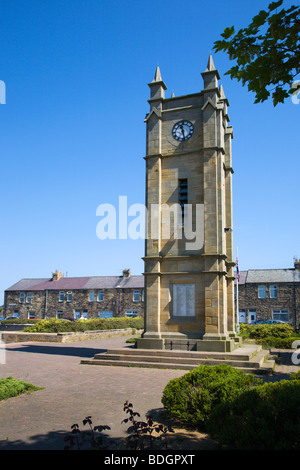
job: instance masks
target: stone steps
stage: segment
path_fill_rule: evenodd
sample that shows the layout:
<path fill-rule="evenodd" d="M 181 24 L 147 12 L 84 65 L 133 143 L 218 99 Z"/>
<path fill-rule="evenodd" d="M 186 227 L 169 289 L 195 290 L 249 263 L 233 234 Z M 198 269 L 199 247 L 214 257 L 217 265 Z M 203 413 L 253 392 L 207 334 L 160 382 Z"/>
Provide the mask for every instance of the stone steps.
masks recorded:
<path fill-rule="evenodd" d="M 237 349 L 230 353 L 223 352 L 201 351 L 174 350 L 166 349 L 162 350 L 142 349 L 138 348 L 138 349 L 131 347 L 115 349 L 108 349 L 105 354 L 118 354 L 134 356 L 139 356 L 139 355 L 155 357 L 175 357 L 198 358 L 204 358 L 227 359 L 229 358 L 234 359 L 248 359 L 254 356 L 257 352 L 262 351 L 262 347 L 258 345 L 254 347 L 253 346 L 242 348 Z M 99 358 L 104 353 L 94 355 Z"/>
<path fill-rule="evenodd" d="M 230 353 L 225 353 L 198 351 L 164 350 L 156 350 L 128 348 L 116 349 L 97 354 L 92 359 L 83 359 L 80 364 L 85 364 L 105 366 L 135 367 L 191 370 L 201 364 L 213 365 L 226 364 L 245 371 L 255 373 L 271 373 L 276 362 L 269 358 L 269 351 L 261 349 L 261 346 L 249 346 L 240 348 Z"/>

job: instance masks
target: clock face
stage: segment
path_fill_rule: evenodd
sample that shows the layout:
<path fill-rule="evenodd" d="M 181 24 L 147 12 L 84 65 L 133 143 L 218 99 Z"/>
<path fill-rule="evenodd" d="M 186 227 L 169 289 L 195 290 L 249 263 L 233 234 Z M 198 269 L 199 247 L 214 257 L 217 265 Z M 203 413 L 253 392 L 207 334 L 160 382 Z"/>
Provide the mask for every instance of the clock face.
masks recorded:
<path fill-rule="evenodd" d="M 194 128 L 191 122 L 184 120 L 177 122 L 173 127 L 172 134 L 174 138 L 175 139 L 179 141 L 185 141 L 189 139 L 190 139 L 193 134 L 194 130 Z"/>

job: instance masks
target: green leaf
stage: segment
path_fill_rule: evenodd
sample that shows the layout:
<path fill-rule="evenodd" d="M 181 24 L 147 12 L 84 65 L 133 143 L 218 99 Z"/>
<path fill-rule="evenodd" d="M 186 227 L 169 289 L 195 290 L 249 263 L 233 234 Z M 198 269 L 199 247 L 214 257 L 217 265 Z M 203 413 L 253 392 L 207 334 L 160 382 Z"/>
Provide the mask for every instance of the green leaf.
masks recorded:
<path fill-rule="evenodd" d="M 220 35 L 226 39 L 227 39 L 233 35 L 235 31 L 234 28 L 234 26 L 230 26 L 232 27 L 228 27 L 224 29 L 224 33 Z"/>
<path fill-rule="evenodd" d="M 262 10 L 261 10 L 258 15 L 254 16 L 252 22 L 256 27 L 258 27 L 262 26 L 265 22 L 267 17 L 268 17 L 268 13 L 266 11 Z"/>
<path fill-rule="evenodd" d="M 243 85 L 248 84 L 248 89 L 255 93 L 255 103 L 264 101 L 272 95 L 274 106 L 286 99 L 289 90 L 296 74 L 300 72 L 300 55 L 299 51 L 300 43 L 300 6 L 293 6 L 286 10 L 284 9 L 269 16 L 271 12 L 283 4 L 283 0 L 270 3 L 268 11 L 261 10 L 253 19 L 249 26 L 239 30 L 236 34 L 233 26 L 224 29 L 224 33 L 220 35 L 225 39 L 214 42 L 214 49 L 218 52 L 223 51 L 227 53 L 230 60 L 235 60 L 238 65 L 228 70 L 225 74 L 242 82 Z M 266 28 L 261 28 L 268 20 Z"/>
<path fill-rule="evenodd" d="M 283 1 L 284 0 L 278 0 L 280 1 L 270 3 L 268 7 L 269 9 L 269 11 L 273 11 L 274 10 L 278 7 L 282 5 Z"/>

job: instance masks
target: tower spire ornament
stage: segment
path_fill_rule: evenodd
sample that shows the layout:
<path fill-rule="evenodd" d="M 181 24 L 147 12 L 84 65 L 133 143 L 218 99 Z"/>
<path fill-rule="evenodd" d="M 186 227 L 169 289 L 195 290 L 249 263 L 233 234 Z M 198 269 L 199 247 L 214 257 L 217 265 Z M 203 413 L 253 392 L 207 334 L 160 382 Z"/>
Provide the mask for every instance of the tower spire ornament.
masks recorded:
<path fill-rule="evenodd" d="M 160 100 L 165 98 L 165 91 L 167 88 L 163 80 L 162 79 L 160 69 L 158 65 L 155 72 L 154 79 L 148 85 L 151 91 L 150 92 L 150 98 L 149 102 L 152 101 L 151 108 L 154 106 L 159 108 L 159 103 L 156 101 L 160 101 Z"/>
<path fill-rule="evenodd" d="M 162 80 L 160 69 L 158 65 L 157 65 L 154 78 L 153 81 L 154 82 L 161 82 Z"/>
<path fill-rule="evenodd" d="M 210 53 L 208 61 L 207 66 L 206 72 L 210 71 L 214 71 L 216 70 L 215 67 L 212 56 Z"/>
<path fill-rule="evenodd" d="M 213 60 L 212 56 L 210 53 L 209 57 L 206 70 L 201 74 L 203 78 L 204 82 L 204 90 L 210 89 L 214 89 L 218 87 L 218 81 L 220 77 L 218 70 L 216 70 Z"/>

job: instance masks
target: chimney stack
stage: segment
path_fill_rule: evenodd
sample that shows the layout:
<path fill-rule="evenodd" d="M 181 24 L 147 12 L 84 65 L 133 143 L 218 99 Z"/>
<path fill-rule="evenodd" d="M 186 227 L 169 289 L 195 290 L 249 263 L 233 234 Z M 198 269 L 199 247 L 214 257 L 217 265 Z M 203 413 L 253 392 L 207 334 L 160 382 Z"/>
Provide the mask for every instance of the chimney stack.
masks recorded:
<path fill-rule="evenodd" d="M 56 281 L 62 278 L 63 278 L 63 274 L 57 270 L 53 273 L 52 274 L 52 281 Z"/>
<path fill-rule="evenodd" d="M 131 272 L 130 269 L 124 269 L 123 272 L 123 277 L 125 278 L 129 278 L 131 276 Z"/>
<path fill-rule="evenodd" d="M 300 270 L 300 259 L 295 259 L 294 262 L 294 268 L 298 270 Z"/>

